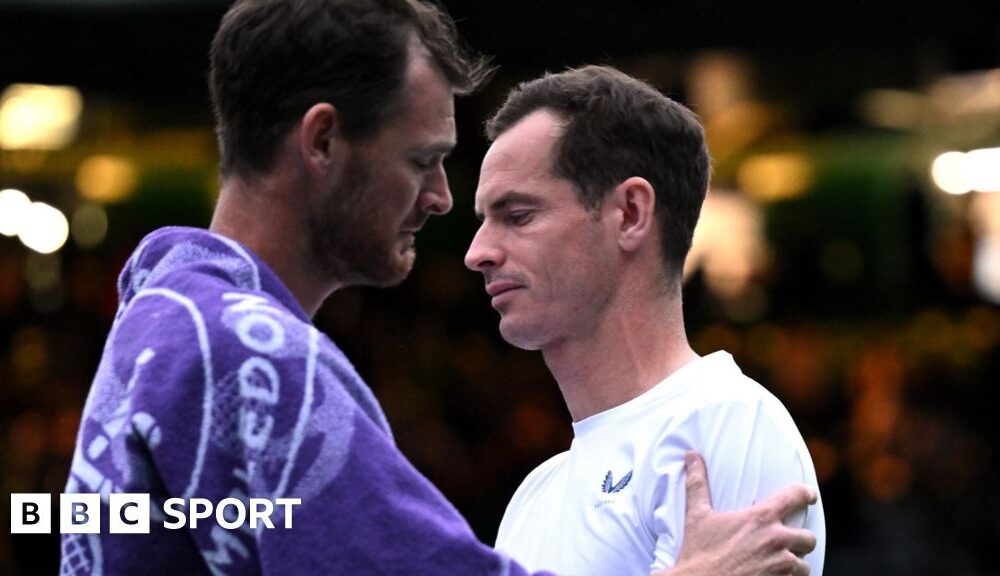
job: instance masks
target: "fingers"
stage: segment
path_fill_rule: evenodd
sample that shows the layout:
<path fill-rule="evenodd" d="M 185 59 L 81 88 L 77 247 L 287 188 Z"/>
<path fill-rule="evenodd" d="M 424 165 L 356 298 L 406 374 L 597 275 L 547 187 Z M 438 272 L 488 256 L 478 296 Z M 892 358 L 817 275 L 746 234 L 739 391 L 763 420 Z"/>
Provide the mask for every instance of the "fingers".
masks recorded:
<path fill-rule="evenodd" d="M 784 520 L 796 513 L 801 512 L 809 505 L 817 502 L 818 496 L 814 490 L 804 485 L 793 485 L 782 490 L 770 498 L 761 505 L 764 507 L 773 510 L 780 519 Z"/>
<path fill-rule="evenodd" d="M 765 569 L 763 574 L 776 576 L 780 575 L 785 576 L 810 576 L 810 565 L 801 558 L 797 557 L 786 551 L 781 556 L 779 560 Z"/>
<path fill-rule="evenodd" d="M 700 455 L 693 451 L 688 451 L 685 456 L 686 470 L 686 501 L 687 515 L 698 514 L 706 514 L 712 511 L 712 505 L 705 462 Z"/>
<path fill-rule="evenodd" d="M 795 564 L 791 573 L 794 576 L 810 576 L 810 568 L 809 564 L 800 558 L 795 558 Z"/>
<path fill-rule="evenodd" d="M 790 529 L 788 537 L 789 539 L 786 548 L 800 558 L 811 552 L 815 549 L 817 542 L 815 534 L 806 529 Z"/>

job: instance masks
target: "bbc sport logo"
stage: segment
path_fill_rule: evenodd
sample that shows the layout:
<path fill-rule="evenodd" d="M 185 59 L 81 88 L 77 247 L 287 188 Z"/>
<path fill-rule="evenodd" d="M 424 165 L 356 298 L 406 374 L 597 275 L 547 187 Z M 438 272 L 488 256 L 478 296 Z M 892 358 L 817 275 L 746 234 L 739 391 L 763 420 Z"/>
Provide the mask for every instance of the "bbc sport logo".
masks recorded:
<path fill-rule="evenodd" d="M 213 519 L 217 525 L 228 530 L 236 530 L 248 525 L 252 529 L 291 529 L 293 525 L 293 507 L 301 504 L 301 498 L 250 498 L 246 500 L 230 497 L 216 503 L 204 498 L 171 498 L 164 501 L 162 527 L 171 530 L 198 527 L 199 521 Z M 143 493 L 111 493 L 107 500 L 107 523 L 109 534 L 150 534 L 151 520 L 150 495 Z M 60 494 L 59 501 L 59 532 L 67 534 L 93 534 L 103 532 L 101 495 L 97 493 Z M 43 534 L 52 532 L 52 495 L 47 493 L 11 493 L 11 534 Z M 281 511 L 279 526 L 272 519 L 272 514 Z"/>

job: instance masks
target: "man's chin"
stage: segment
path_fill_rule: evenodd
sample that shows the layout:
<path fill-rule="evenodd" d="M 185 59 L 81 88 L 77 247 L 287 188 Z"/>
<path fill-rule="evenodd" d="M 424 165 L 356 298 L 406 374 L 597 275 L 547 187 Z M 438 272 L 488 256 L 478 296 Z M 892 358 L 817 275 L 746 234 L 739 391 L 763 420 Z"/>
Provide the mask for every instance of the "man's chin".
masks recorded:
<path fill-rule="evenodd" d="M 415 252 L 412 247 L 404 253 L 394 255 L 385 264 L 382 268 L 375 273 L 369 275 L 368 281 L 365 284 L 377 287 L 389 287 L 397 285 L 401 283 L 409 276 L 415 262 Z"/>
<path fill-rule="evenodd" d="M 522 325 L 518 325 L 509 318 L 502 317 L 500 322 L 499 329 L 502 338 L 508 343 L 520 349 L 532 351 L 538 350 L 542 347 L 537 340 L 535 332 Z"/>

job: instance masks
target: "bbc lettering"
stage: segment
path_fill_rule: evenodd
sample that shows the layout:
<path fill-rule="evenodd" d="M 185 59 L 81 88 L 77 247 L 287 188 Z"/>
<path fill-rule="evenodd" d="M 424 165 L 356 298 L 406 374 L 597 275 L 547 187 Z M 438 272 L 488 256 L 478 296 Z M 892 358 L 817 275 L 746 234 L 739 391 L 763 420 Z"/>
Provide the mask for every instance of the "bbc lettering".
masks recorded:
<path fill-rule="evenodd" d="M 209 521 L 214 516 L 215 523 L 225 529 L 232 530 L 239 529 L 248 524 L 253 529 L 260 527 L 274 529 L 275 525 L 270 516 L 281 508 L 284 529 L 293 528 L 293 507 L 302 503 L 300 498 L 281 498 L 275 499 L 251 498 L 246 501 L 235 498 L 224 498 L 216 504 L 206 498 L 171 498 L 164 501 L 163 512 L 166 517 L 162 524 L 165 529 L 197 528 L 200 521 Z M 150 496 L 143 493 L 121 493 L 108 495 L 108 532 L 114 534 L 150 534 Z M 71 534 L 94 534 L 102 532 L 102 511 L 100 494 L 61 494 L 59 500 L 59 532 Z M 52 533 L 52 497 L 46 493 L 11 493 L 11 534 Z"/>

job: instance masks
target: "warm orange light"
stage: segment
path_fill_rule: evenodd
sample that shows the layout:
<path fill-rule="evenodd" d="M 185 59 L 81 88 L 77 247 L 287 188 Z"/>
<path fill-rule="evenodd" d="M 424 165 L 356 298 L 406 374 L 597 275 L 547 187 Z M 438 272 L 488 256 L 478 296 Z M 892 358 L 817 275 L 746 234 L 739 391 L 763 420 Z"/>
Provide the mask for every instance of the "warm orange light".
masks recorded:
<path fill-rule="evenodd" d="M 738 185 L 752 197 L 761 201 L 775 201 L 793 198 L 804 194 L 813 183 L 814 178 L 813 167 L 809 159 L 799 153 L 787 152 L 758 155 L 749 159 L 739 168 L 737 175 Z"/>
<path fill-rule="evenodd" d="M 12 84 L 0 96 L 0 148 L 15 150 L 56 150 L 67 146 L 76 134 L 83 103 L 80 93 L 76 88 L 69 86 L 51 86 L 27 84 Z"/>
<path fill-rule="evenodd" d="M 134 165 L 128 159 L 117 156 L 107 155 L 95 155 L 84 161 L 78 169 L 75 182 L 78 190 L 83 197 L 92 201 L 104 203 L 111 203 L 121 201 L 131 196 L 135 189 L 138 182 L 138 172 Z"/>

